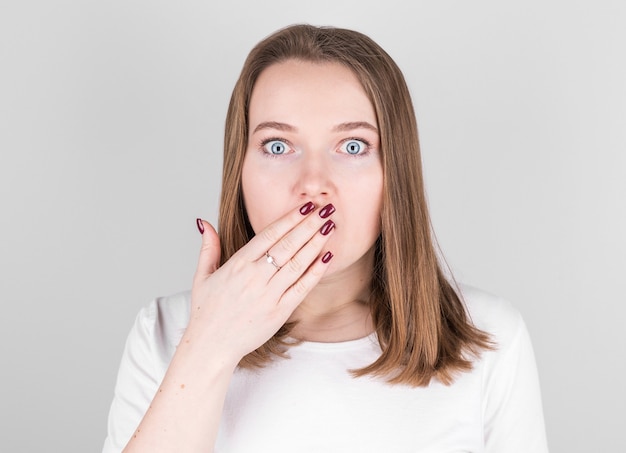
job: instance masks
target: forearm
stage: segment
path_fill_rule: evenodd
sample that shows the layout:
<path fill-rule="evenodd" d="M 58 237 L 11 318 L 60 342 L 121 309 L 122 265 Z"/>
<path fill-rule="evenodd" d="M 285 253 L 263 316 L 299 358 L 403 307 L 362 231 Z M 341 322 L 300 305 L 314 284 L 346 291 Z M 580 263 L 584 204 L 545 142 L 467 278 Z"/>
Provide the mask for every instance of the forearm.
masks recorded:
<path fill-rule="evenodd" d="M 237 361 L 226 358 L 220 354 L 210 352 L 206 347 L 186 333 L 178 347 L 162 383 L 144 417 L 131 438 L 124 451 L 128 453 L 137 452 L 148 452 L 153 453 L 178 451 L 206 453 L 212 451 L 218 430 L 225 397 Z"/>
<path fill-rule="evenodd" d="M 163 380 L 141 422 L 125 448 L 124 452 L 209 452 L 213 450 L 228 387 L 234 371 L 241 358 L 263 344 L 277 332 L 312 288 L 315 287 L 328 268 L 328 261 L 321 258 L 323 249 L 333 230 L 324 228 L 335 208 L 330 204 L 319 210 L 320 215 L 310 216 L 314 204 L 310 202 L 287 214 L 266 228 L 271 232 L 257 235 L 220 267 L 220 243 L 216 232 L 207 222 L 197 221 L 203 242 L 191 295 L 191 314 L 186 331 L 178 346 Z M 296 264 L 279 267 L 268 265 L 267 256 L 273 246 L 284 255 L 279 258 L 283 264 L 293 260 Z M 279 239 L 285 242 L 281 248 L 277 245 Z"/>

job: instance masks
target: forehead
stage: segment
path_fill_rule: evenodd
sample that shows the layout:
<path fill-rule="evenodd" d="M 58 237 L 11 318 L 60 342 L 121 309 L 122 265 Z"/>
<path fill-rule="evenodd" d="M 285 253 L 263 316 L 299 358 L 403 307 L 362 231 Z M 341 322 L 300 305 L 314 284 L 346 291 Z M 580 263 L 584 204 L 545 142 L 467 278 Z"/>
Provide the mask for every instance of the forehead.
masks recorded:
<path fill-rule="evenodd" d="M 355 74 L 348 68 L 340 63 L 316 62 L 297 60 L 289 60 L 269 66 L 261 73 L 254 86 L 249 106 L 249 127 L 253 128 L 261 121 L 283 121 L 288 123 L 302 121 L 309 121 L 313 118 L 323 118 L 330 122 L 367 121 L 376 125 L 376 116 L 372 104 Z"/>

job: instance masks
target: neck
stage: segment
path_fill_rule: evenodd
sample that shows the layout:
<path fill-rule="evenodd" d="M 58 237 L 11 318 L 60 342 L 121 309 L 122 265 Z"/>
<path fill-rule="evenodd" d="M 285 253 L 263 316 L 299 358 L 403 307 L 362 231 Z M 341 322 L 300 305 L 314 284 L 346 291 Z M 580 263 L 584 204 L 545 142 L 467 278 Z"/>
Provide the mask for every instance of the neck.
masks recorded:
<path fill-rule="evenodd" d="M 371 281 L 373 270 L 373 251 L 370 251 L 358 262 L 348 268 L 335 272 L 321 281 L 309 294 L 293 313 L 289 321 L 297 321 L 291 333 L 294 338 L 305 341 L 326 342 L 337 342 L 353 340 L 369 335 L 374 329 L 369 306 Z"/>

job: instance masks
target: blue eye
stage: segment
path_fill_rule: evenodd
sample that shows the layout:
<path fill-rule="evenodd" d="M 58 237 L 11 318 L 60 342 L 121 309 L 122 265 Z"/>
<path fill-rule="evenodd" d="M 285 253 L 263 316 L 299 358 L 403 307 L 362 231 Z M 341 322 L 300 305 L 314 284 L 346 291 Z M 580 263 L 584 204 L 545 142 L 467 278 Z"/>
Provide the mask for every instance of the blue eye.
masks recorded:
<path fill-rule="evenodd" d="M 264 146 L 264 149 L 269 153 L 274 155 L 278 155 L 283 154 L 287 150 L 287 146 L 284 142 L 277 140 L 267 142 Z"/>
<path fill-rule="evenodd" d="M 342 144 L 341 149 L 351 155 L 356 155 L 362 152 L 366 147 L 366 143 L 360 140 L 349 140 Z"/>

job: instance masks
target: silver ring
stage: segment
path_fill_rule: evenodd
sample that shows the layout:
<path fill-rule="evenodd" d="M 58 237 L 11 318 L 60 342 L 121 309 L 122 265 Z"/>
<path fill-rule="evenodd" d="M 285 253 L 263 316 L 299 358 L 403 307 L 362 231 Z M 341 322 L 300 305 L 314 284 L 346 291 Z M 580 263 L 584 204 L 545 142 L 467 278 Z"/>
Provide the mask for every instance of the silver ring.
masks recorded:
<path fill-rule="evenodd" d="M 281 266 L 279 266 L 275 260 L 269 253 L 269 251 L 268 251 L 265 253 L 266 261 L 271 264 L 278 270 L 282 269 L 281 268 Z"/>

